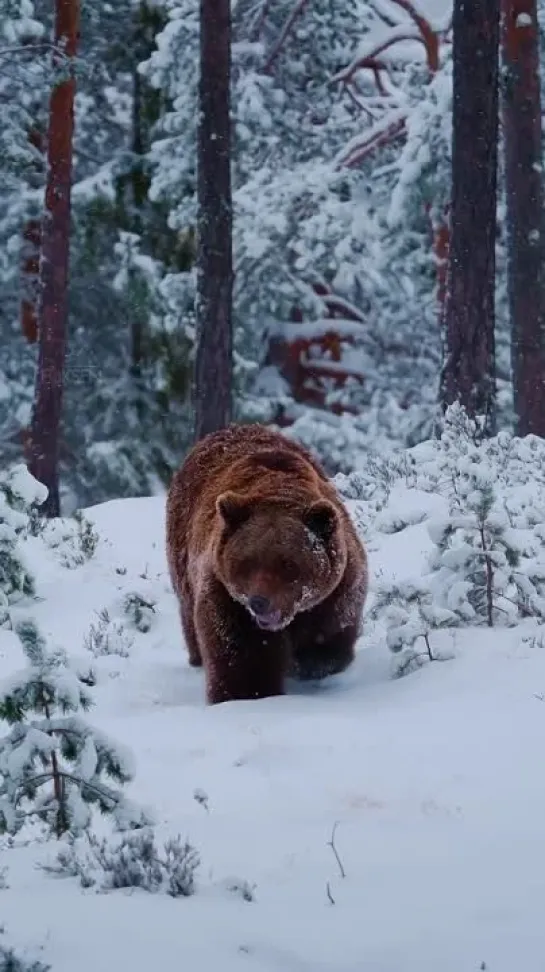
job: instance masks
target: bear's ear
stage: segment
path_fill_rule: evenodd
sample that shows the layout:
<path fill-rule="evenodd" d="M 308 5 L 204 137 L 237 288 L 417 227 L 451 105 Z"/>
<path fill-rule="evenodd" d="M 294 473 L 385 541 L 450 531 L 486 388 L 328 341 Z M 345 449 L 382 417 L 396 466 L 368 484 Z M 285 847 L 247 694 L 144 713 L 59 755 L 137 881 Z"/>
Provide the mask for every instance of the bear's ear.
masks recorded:
<path fill-rule="evenodd" d="M 216 507 L 217 511 L 224 521 L 227 526 L 234 528 L 242 524 L 249 517 L 249 506 L 246 498 L 228 490 L 219 496 L 216 502 Z"/>
<path fill-rule="evenodd" d="M 305 510 L 303 517 L 303 522 L 312 533 L 324 540 L 329 540 L 335 529 L 337 523 L 338 517 L 337 511 L 332 503 L 326 500 L 318 500 Z"/>

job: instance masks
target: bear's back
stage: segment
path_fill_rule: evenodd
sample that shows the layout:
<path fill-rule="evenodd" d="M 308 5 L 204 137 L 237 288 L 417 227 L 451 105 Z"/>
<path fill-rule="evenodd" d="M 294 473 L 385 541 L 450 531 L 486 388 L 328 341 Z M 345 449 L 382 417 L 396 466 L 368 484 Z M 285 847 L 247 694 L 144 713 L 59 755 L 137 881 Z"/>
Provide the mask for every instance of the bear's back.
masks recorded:
<path fill-rule="evenodd" d="M 254 481 L 266 477 L 273 478 L 277 473 L 277 482 L 286 476 L 328 483 L 328 479 L 319 464 L 301 445 L 286 438 L 281 434 L 260 425 L 233 425 L 207 436 L 193 447 L 181 467 L 174 475 L 169 492 L 174 500 L 181 493 L 187 515 L 191 516 L 196 507 L 213 506 L 218 495 L 228 489 L 248 489 Z"/>

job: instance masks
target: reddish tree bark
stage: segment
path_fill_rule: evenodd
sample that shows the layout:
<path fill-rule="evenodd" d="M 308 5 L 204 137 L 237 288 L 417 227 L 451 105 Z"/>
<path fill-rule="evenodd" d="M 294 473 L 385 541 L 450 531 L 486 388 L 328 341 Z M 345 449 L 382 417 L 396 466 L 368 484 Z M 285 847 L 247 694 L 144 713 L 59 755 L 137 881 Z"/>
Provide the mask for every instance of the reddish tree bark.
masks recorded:
<path fill-rule="evenodd" d="M 21 255 L 21 330 L 28 343 L 32 344 L 36 343 L 38 335 L 39 272 L 41 237 L 41 221 L 36 218 L 30 218 L 26 223 L 23 229 L 23 243 Z M 28 139 L 29 143 L 36 152 L 43 153 L 44 149 L 44 140 L 42 134 L 36 127 L 29 132 Z M 31 184 L 34 189 L 36 183 L 41 183 L 43 176 L 43 167 L 36 162 L 32 165 Z"/>
<path fill-rule="evenodd" d="M 41 510 L 48 517 L 60 516 L 58 463 L 65 359 L 68 300 L 67 296 L 70 229 L 72 157 L 75 88 L 74 61 L 77 50 L 79 27 L 79 0 L 56 0 L 55 17 L 55 48 L 53 66 L 56 76 L 50 99 L 47 150 L 48 166 L 40 266 L 39 345 L 38 366 L 32 419 L 29 468 L 32 474 L 48 488 L 48 497 Z"/>
<path fill-rule="evenodd" d="M 231 17 L 230 0 L 200 0 L 200 71 L 199 94 L 198 172 L 197 341 L 195 376 L 196 407 L 195 436 L 196 440 L 230 423 L 232 411 L 232 304 L 233 282 L 231 165 L 230 90 L 231 66 Z"/>
<path fill-rule="evenodd" d="M 472 417 L 484 416 L 484 434 L 493 434 L 495 427 L 496 394 L 495 385 L 495 310 L 494 306 L 498 115 L 499 0 L 455 0 L 453 19 L 453 111 L 451 229 L 446 306 L 446 355 L 441 384 L 442 406 L 458 401 Z"/>
<path fill-rule="evenodd" d="M 24 337 L 31 344 L 36 343 L 38 331 L 39 277 L 39 268 L 41 241 L 41 219 L 34 214 L 27 219 L 22 232 L 21 265 L 21 291 L 20 314 L 21 329 Z M 33 156 L 27 175 L 29 187 L 34 190 L 40 190 L 43 185 L 45 167 L 44 162 L 45 141 L 44 136 L 44 120 L 41 116 L 40 106 L 38 96 L 34 108 L 34 120 L 28 131 L 28 143 Z M 40 35 L 31 19 L 26 33 L 21 42 L 23 48 L 29 47 L 28 60 L 36 57 L 35 45 L 40 42 Z"/>
<path fill-rule="evenodd" d="M 38 335 L 38 319 L 36 289 L 39 278 L 40 247 L 41 235 L 41 220 L 30 219 L 25 225 L 23 232 L 23 239 L 21 272 L 22 280 L 21 288 L 22 292 L 21 299 L 21 328 L 23 335 L 29 344 L 36 343 Z"/>
<path fill-rule="evenodd" d="M 503 57 L 502 100 L 508 240 L 508 285 L 512 340 L 511 346 L 516 430 L 519 435 L 534 434 L 545 437 L 545 226 L 543 214 L 542 141 L 539 62 L 539 31 L 536 0 L 502 0 L 502 53 Z"/>

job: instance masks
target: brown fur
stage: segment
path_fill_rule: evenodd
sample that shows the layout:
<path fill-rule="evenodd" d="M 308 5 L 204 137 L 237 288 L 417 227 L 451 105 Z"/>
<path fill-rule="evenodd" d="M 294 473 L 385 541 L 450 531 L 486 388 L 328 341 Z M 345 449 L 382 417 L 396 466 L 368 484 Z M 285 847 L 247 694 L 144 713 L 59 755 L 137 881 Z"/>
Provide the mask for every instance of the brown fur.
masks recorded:
<path fill-rule="evenodd" d="M 204 665 L 209 703 L 283 694 L 286 675 L 304 678 L 320 678 L 345 670 L 352 661 L 367 591 L 367 558 L 343 503 L 319 465 L 300 445 L 261 425 L 233 426 L 206 437 L 194 447 L 172 479 L 167 502 L 167 552 L 171 580 L 179 601 L 181 619 L 191 665 Z M 271 611 L 259 621 L 274 627 L 261 628 L 247 605 L 267 598 Z"/>

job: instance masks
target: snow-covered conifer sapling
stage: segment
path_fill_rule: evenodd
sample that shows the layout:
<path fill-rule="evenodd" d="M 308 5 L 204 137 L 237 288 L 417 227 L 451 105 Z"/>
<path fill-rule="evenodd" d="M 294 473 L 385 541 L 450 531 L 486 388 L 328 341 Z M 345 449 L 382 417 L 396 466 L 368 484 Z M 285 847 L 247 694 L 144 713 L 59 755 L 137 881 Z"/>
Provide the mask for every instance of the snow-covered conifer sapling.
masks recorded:
<path fill-rule="evenodd" d="M 429 524 L 430 536 L 435 545 L 430 561 L 434 576 L 432 587 L 437 600 L 457 615 L 461 622 L 473 624 L 515 624 L 518 618 L 516 569 L 519 565 L 520 558 L 515 531 L 511 529 L 509 519 L 496 494 L 493 467 L 486 462 L 485 456 L 475 449 L 472 454 L 460 458 L 451 499 L 449 517 Z"/>
<path fill-rule="evenodd" d="M 47 489 L 31 476 L 26 467 L 21 464 L 12 468 L 9 474 L 0 479 L 0 625 L 8 623 L 9 619 L 8 605 L 23 596 L 33 596 L 35 592 L 35 583 L 31 572 L 26 564 L 22 547 L 22 542 L 29 532 L 32 511 L 37 504 L 41 504 L 47 496 Z"/>
<path fill-rule="evenodd" d="M 120 829 L 150 823 L 145 814 L 126 800 L 119 788 L 133 778 L 131 755 L 92 727 L 80 714 L 87 711 L 93 702 L 88 688 L 94 679 L 72 670 L 64 653 L 48 651 L 45 641 L 33 621 L 24 621 L 16 627 L 27 662 L 27 667 L 0 683 L 0 717 L 11 726 L 10 732 L 0 741 L 0 832 L 17 833 L 28 819 L 39 819 L 58 837 L 67 832 L 78 833 L 86 829 L 91 821 L 92 806 L 111 816 Z M 107 777 L 117 786 L 104 782 Z"/>
<path fill-rule="evenodd" d="M 405 674 L 426 661 L 442 660 L 445 656 L 434 651 L 432 647 L 431 634 L 435 630 L 455 625 L 457 621 L 456 616 L 453 612 L 435 603 L 429 587 L 423 582 L 409 580 L 397 583 L 385 584 L 378 588 L 372 609 L 369 613 L 370 620 L 381 622 L 385 629 L 387 646 L 392 653 L 399 656 L 396 666 L 396 674 Z M 424 649 L 419 651 L 416 646 L 420 640 Z"/>

